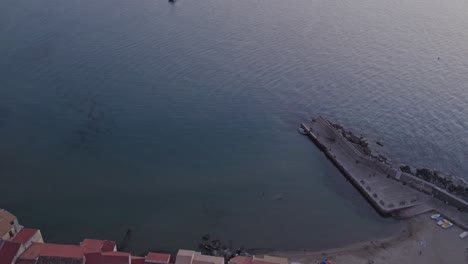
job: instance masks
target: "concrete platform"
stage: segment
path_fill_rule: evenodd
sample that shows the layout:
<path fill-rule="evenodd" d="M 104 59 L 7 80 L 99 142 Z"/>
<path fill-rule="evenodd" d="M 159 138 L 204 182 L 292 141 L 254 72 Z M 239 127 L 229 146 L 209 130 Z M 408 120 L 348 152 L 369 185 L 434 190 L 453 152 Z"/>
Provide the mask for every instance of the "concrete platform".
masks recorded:
<path fill-rule="evenodd" d="M 344 138 L 326 119 L 320 117 L 309 125 L 301 124 L 301 126 L 307 133 L 307 134 L 327 156 L 371 203 L 381 214 L 387 215 L 391 215 L 405 209 L 424 204 L 430 197 L 392 179 L 395 178 L 396 171 L 387 165 L 381 163 L 362 153 L 351 143 Z M 412 211 L 407 211 L 407 216 Z M 419 210 L 414 211 L 419 213 Z"/>

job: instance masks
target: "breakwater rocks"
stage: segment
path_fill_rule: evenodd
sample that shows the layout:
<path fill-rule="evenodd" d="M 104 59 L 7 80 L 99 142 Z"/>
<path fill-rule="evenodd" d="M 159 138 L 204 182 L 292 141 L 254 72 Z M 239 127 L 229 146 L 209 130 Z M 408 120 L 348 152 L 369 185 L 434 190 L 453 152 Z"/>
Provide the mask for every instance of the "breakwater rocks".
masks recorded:
<path fill-rule="evenodd" d="M 448 175 L 445 174 L 436 170 L 432 170 L 427 168 L 415 168 L 411 166 L 407 165 L 400 165 L 400 169 L 402 172 L 410 174 L 435 185 L 442 189 L 447 191 L 452 194 L 463 199 L 463 200 L 468 201 L 468 182 L 463 179 Z"/>
<path fill-rule="evenodd" d="M 415 168 L 409 165 L 399 165 L 399 168 L 402 172 L 407 173 L 434 185 L 468 202 L 468 182 L 463 179 L 448 175 L 436 170 L 432 170 L 427 168 Z M 386 157 L 380 154 L 374 154 L 372 150 L 369 146 L 368 139 L 364 138 L 362 135 L 358 137 L 352 132 L 345 129 L 342 125 L 334 123 L 328 120 L 328 121 L 335 129 L 341 133 L 342 137 L 351 143 L 364 154 L 376 160 L 391 166 Z M 378 140 L 376 144 L 380 146 L 384 145 Z"/>
<path fill-rule="evenodd" d="M 390 165 L 388 162 L 388 159 L 384 156 L 380 154 L 374 154 L 370 148 L 368 139 L 367 139 L 361 135 L 359 137 L 355 135 L 352 131 L 348 130 L 347 130 L 342 126 L 340 124 L 334 123 L 328 120 L 329 123 L 340 133 L 341 133 L 342 137 L 351 143 L 362 153 L 380 162 Z M 376 141 L 376 145 L 383 146 L 383 143 L 379 141 Z"/>

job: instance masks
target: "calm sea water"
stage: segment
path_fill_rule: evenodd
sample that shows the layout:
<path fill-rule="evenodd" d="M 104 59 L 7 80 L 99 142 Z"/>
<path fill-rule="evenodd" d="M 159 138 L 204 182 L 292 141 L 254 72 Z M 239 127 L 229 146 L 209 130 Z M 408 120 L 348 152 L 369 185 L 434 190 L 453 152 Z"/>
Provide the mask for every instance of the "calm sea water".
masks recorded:
<path fill-rule="evenodd" d="M 130 248 L 137 253 L 150 249 L 174 250 L 180 247 L 195 248 L 201 236 L 206 233 L 235 245 L 243 244 L 248 248 L 323 248 L 390 234 L 399 225 L 394 220 L 381 218 L 308 140 L 295 132 L 299 123 L 320 113 L 385 144 L 384 153 L 394 161 L 435 168 L 468 178 L 468 2 L 461 0 L 324 1 L 314 0 L 281 1 L 277 0 L 180 0 L 174 6 L 163 0 L 82 0 L 78 1 L 48 0 L 1 0 L 0 5 L 0 173 L 1 190 L 0 205 L 16 213 L 24 225 L 41 228 L 46 241 L 76 243 L 85 236 L 120 240 L 128 227 L 134 230 Z"/>

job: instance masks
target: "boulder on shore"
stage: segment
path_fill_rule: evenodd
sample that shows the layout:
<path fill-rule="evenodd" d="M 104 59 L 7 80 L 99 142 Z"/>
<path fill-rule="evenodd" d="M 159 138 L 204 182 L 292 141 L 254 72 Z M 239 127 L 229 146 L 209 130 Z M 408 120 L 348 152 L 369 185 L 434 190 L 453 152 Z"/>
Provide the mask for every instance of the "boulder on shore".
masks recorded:
<path fill-rule="evenodd" d="M 413 167 L 409 165 L 403 164 L 404 165 L 400 165 L 400 170 L 403 172 L 416 176 L 416 172 L 417 172 L 416 168 Z"/>

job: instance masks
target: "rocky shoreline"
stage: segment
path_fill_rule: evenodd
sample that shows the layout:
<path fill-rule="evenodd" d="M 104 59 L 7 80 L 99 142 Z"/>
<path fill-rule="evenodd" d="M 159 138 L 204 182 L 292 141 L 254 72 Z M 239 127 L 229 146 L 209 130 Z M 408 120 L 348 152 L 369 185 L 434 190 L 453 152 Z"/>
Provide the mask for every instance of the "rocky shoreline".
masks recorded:
<path fill-rule="evenodd" d="M 437 170 L 426 168 L 417 168 L 404 164 L 399 166 L 400 171 L 406 173 L 410 174 L 429 183 L 433 184 L 446 191 L 468 202 L 468 182 L 464 179 L 443 173 Z M 383 163 L 393 168 L 386 157 L 380 154 L 374 154 L 369 146 L 369 140 L 362 136 L 363 135 L 357 136 L 351 131 L 345 129 L 342 125 L 326 120 L 338 131 L 339 131 L 344 138 L 351 143 L 360 151 L 365 155 L 373 159 Z M 378 141 L 374 142 L 379 146 L 383 146 L 383 142 Z"/>
<path fill-rule="evenodd" d="M 211 239 L 211 236 L 209 234 L 205 234 L 202 238 L 202 240 L 197 247 L 202 251 L 203 254 L 212 256 L 223 257 L 227 263 L 230 259 L 236 256 L 252 256 L 246 252 L 243 246 L 234 250 L 229 246 L 225 244 L 220 240 L 216 239 Z"/>

